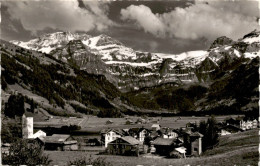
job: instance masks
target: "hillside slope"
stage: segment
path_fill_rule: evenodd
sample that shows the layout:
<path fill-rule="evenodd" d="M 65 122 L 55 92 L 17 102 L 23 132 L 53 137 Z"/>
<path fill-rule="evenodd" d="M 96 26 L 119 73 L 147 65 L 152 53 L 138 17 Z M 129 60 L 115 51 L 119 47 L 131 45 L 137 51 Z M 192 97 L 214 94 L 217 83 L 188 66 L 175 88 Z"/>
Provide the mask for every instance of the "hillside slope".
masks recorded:
<path fill-rule="evenodd" d="M 98 75 L 90 74 L 85 71 L 76 68 L 45 54 L 34 51 L 28 50 L 1 40 L 1 60 L 2 64 L 1 67 L 2 73 L 1 77 L 3 93 L 2 97 L 6 103 L 10 94 L 15 94 L 19 93 L 35 101 L 39 107 L 54 115 L 67 116 L 72 116 L 75 112 L 87 114 L 93 114 L 101 116 L 121 116 L 122 112 L 132 111 L 130 106 L 126 106 L 127 101 L 124 97 L 121 92 L 102 75 Z"/>

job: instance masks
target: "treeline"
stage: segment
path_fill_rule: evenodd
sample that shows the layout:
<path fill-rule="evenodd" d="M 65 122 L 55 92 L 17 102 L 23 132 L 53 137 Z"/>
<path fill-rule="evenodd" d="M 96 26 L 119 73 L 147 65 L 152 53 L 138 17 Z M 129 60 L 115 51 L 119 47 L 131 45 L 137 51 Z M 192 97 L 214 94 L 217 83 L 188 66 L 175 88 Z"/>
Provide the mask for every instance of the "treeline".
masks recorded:
<path fill-rule="evenodd" d="M 173 86 L 166 87 L 166 88 L 162 86 L 155 87 L 152 89 L 145 89 L 141 91 L 127 93 L 132 104 L 140 108 L 142 108 L 156 110 L 165 109 L 174 111 L 181 112 L 191 111 L 194 107 L 194 102 L 204 96 L 208 90 L 207 88 L 199 85 L 193 85 L 186 89 Z"/>
<path fill-rule="evenodd" d="M 17 48 L 16 54 L 12 55 L 9 51 L 2 48 L 2 54 L 1 59 L 3 68 L 1 77 L 3 86 L 1 87 L 4 89 L 8 88 L 8 84 L 15 84 L 15 83 L 29 87 L 32 92 L 45 98 L 55 107 L 57 106 L 65 109 L 66 100 L 75 100 L 83 104 L 88 107 L 89 106 L 106 111 L 115 110 L 119 111 L 117 108 L 110 104 L 109 100 L 113 100 L 115 98 L 119 98 L 127 101 L 117 89 L 115 86 L 106 80 L 105 76 L 90 74 L 84 71 L 82 71 L 64 64 L 60 64 L 59 61 L 49 64 L 41 63 L 38 58 L 34 57 L 31 53 L 21 48 Z M 78 112 L 89 114 L 94 112 L 72 105 L 73 108 Z M 51 109 L 47 112 L 53 112 L 54 109 Z M 99 115 L 103 116 L 104 112 Z M 109 116 L 113 116 L 111 113 Z"/>

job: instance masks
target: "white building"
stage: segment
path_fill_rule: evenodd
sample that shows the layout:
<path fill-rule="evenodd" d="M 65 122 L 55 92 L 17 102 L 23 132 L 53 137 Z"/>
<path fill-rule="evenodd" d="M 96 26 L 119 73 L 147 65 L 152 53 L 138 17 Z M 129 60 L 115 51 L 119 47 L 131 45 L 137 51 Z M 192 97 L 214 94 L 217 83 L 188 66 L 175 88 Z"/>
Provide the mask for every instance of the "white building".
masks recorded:
<path fill-rule="evenodd" d="M 151 126 L 152 130 L 156 130 L 154 131 L 160 130 L 161 127 L 160 124 L 154 124 Z"/>
<path fill-rule="evenodd" d="M 163 134 L 163 138 L 173 139 L 178 137 L 178 132 L 177 132 L 173 130 L 170 130 L 164 133 Z"/>
<path fill-rule="evenodd" d="M 101 134 L 101 139 L 103 142 L 106 148 L 107 147 L 108 143 L 113 141 L 117 139 L 118 138 L 122 137 L 124 135 L 124 131 L 123 130 L 109 129 L 105 131 L 102 131 Z"/>
<path fill-rule="evenodd" d="M 40 130 L 37 131 L 37 132 L 33 134 L 33 138 L 37 138 L 37 137 L 41 139 L 44 139 L 42 138 L 46 137 L 46 133 L 44 131 Z"/>

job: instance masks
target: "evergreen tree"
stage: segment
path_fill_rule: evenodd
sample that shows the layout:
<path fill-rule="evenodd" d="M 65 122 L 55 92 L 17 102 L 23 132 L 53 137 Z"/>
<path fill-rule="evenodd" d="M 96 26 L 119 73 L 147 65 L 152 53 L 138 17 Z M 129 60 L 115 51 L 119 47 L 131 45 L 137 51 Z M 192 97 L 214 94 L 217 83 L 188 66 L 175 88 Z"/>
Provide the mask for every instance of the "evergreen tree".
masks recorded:
<path fill-rule="evenodd" d="M 11 95 L 8 100 L 8 102 L 5 107 L 4 114 L 9 117 L 12 118 L 16 117 L 14 116 L 19 116 L 21 117 L 24 113 L 25 112 L 24 105 L 24 97 L 20 94 L 18 95 Z"/>

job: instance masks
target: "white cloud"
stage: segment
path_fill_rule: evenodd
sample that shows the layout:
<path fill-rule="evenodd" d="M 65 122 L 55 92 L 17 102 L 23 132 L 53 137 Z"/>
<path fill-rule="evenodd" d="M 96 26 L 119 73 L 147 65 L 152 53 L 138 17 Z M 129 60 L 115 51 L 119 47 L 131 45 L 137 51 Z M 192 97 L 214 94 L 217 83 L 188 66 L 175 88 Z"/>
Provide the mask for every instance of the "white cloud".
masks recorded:
<path fill-rule="evenodd" d="M 143 5 L 137 6 L 132 5 L 123 10 L 122 8 L 121 13 L 121 19 L 124 20 L 130 19 L 132 20 L 136 20 L 138 26 L 142 27 L 146 32 L 149 32 L 156 35 L 164 35 L 164 26 L 163 24 L 157 15 L 154 15 L 149 7 Z"/>
<path fill-rule="evenodd" d="M 251 4 L 249 10 L 247 8 L 244 3 L 236 2 L 232 3 L 226 2 L 218 2 L 212 1 L 207 4 L 203 2 L 196 2 L 195 4 L 185 8 L 180 8 L 178 7 L 171 11 L 167 13 L 159 14 L 161 15 L 152 13 L 148 7 L 142 5 L 138 6 L 131 5 L 125 9 L 121 9 L 121 15 L 123 20 L 130 20 L 134 21 L 145 31 L 161 37 L 168 36 L 172 37 L 173 36 L 180 38 L 187 39 L 196 39 L 204 37 L 210 40 L 213 40 L 217 37 L 225 35 L 234 39 L 237 39 L 241 37 L 245 34 L 255 29 L 259 29 L 259 26 L 256 21 L 257 12 Z"/>
<path fill-rule="evenodd" d="M 66 0 L 68 1 L 60 0 L 53 1 L 13 1 L 3 2 L 3 4 L 7 6 L 10 13 L 13 19 L 19 19 L 23 25 L 25 29 L 33 31 L 42 30 L 49 27 L 49 28 L 65 30 L 76 31 L 78 30 L 83 31 L 88 31 L 96 28 L 100 30 L 106 29 L 109 26 L 113 25 L 113 22 L 107 17 L 106 12 L 102 10 L 106 4 L 101 2 L 93 2 L 89 3 L 85 0 L 84 3 L 91 11 L 87 10 L 83 8 L 79 8 L 77 0 Z"/>

